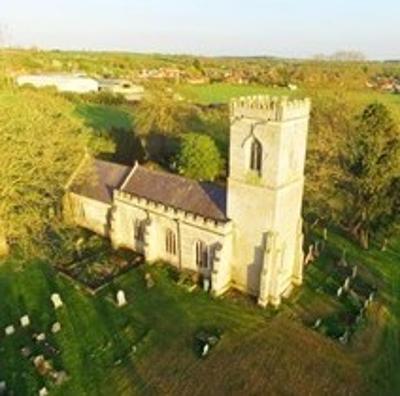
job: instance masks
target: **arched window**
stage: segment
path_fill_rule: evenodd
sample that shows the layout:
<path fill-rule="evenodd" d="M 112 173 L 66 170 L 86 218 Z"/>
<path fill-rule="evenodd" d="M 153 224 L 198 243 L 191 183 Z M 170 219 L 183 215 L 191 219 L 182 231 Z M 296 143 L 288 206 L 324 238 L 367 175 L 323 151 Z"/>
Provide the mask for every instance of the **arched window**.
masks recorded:
<path fill-rule="evenodd" d="M 134 237 L 137 241 L 142 242 L 144 242 L 145 236 L 145 221 L 137 219 L 134 222 Z"/>
<path fill-rule="evenodd" d="M 167 228 L 165 240 L 165 246 L 167 254 L 176 255 L 177 251 L 176 234 L 172 230 L 168 229 Z"/>
<path fill-rule="evenodd" d="M 196 263 L 199 268 L 208 268 L 209 262 L 209 258 L 208 249 L 205 243 L 201 241 L 197 241 L 196 244 Z"/>
<path fill-rule="evenodd" d="M 255 139 L 251 142 L 250 153 L 250 169 L 257 172 L 261 175 L 262 161 L 262 147 L 260 142 L 256 139 Z"/>

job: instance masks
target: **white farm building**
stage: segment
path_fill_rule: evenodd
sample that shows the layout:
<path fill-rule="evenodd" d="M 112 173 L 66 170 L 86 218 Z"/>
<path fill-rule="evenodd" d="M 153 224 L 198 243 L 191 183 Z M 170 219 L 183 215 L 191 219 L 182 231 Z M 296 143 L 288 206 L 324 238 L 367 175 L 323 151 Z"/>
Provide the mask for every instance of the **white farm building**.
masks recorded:
<path fill-rule="evenodd" d="M 69 92 L 82 93 L 97 92 L 99 89 L 99 85 L 98 81 L 86 76 L 78 74 L 39 74 L 35 75 L 22 75 L 17 77 L 16 81 L 18 86 L 32 85 L 38 88 L 47 87 L 54 87 L 61 92 Z"/>

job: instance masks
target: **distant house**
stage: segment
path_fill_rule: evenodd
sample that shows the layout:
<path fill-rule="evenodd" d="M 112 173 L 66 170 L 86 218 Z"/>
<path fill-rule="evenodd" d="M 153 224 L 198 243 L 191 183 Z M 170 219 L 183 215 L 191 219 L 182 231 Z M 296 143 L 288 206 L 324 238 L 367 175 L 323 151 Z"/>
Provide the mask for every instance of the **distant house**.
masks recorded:
<path fill-rule="evenodd" d="M 99 81 L 99 91 L 106 91 L 111 92 L 115 94 L 119 94 L 125 97 L 126 100 L 131 101 L 139 101 L 143 99 L 144 93 L 144 87 L 140 85 L 133 84 L 133 83 L 127 80 L 115 79 L 105 79 Z"/>
<path fill-rule="evenodd" d="M 86 76 L 78 74 L 39 74 L 35 75 L 21 75 L 16 78 L 16 82 L 18 86 L 31 85 L 38 88 L 49 87 L 54 87 L 61 92 L 69 92 L 82 93 L 97 92 L 99 89 L 99 84 L 96 80 Z"/>

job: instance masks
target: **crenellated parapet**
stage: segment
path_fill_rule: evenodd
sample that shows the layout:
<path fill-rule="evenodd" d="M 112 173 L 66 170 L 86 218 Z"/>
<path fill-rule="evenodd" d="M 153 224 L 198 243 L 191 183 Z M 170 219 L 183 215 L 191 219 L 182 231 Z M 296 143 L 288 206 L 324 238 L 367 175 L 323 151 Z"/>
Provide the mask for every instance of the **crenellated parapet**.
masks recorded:
<path fill-rule="evenodd" d="M 219 221 L 201 216 L 194 213 L 171 207 L 145 198 L 139 197 L 129 193 L 118 190 L 114 190 L 114 200 L 126 203 L 138 207 L 155 214 L 167 216 L 174 219 L 180 220 L 215 233 L 221 234 L 225 234 L 231 231 L 232 227 L 232 223 L 229 221 Z"/>
<path fill-rule="evenodd" d="M 288 97 L 272 97 L 264 95 L 254 96 L 242 97 L 231 100 L 230 106 L 231 116 L 233 118 L 253 118 L 265 121 L 287 121 L 302 118 L 308 118 L 309 116 L 311 105 L 311 100 L 307 98 L 300 100 L 289 100 Z"/>

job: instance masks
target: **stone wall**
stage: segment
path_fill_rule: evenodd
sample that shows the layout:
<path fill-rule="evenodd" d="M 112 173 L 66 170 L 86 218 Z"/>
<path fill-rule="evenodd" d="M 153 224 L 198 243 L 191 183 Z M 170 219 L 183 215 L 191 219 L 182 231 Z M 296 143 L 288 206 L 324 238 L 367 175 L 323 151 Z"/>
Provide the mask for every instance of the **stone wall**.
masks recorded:
<path fill-rule="evenodd" d="M 128 194 L 116 191 L 112 216 L 112 240 L 114 245 L 127 247 L 136 250 L 142 249 L 148 261 L 165 260 L 179 268 L 199 272 L 206 277 L 211 279 L 213 291 L 218 295 L 230 286 L 230 267 L 232 251 L 232 230 L 231 223 L 217 222 L 197 216 L 159 204 L 135 197 Z M 206 244 L 215 257 L 213 269 L 199 269 L 196 264 L 196 242 L 200 240 Z M 145 241 L 143 246 L 138 245 L 134 237 L 134 222 L 138 219 L 146 223 Z M 177 238 L 177 255 L 170 255 L 166 250 L 166 234 L 167 230 L 173 231 Z"/>
<path fill-rule="evenodd" d="M 75 223 L 80 226 L 88 229 L 107 238 L 109 235 L 109 220 L 111 209 L 111 205 L 69 192 L 68 195 L 68 205 Z"/>

